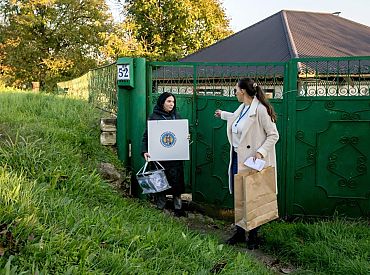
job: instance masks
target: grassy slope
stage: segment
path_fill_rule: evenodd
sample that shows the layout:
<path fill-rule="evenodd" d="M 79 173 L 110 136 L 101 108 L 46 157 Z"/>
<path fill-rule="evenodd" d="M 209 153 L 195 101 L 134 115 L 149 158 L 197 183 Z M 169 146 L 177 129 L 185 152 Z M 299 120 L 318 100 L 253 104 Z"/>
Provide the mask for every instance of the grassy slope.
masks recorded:
<path fill-rule="evenodd" d="M 221 262 L 228 263 L 221 274 L 269 274 L 267 270 L 248 257 L 218 243 L 215 238 L 198 236 L 176 220 L 166 216 L 150 207 L 146 202 L 123 198 L 101 179 L 95 169 L 99 161 L 107 161 L 120 165 L 115 156 L 108 150 L 99 145 L 98 111 L 79 101 L 50 96 L 16 92 L 0 92 L 0 165 L 0 273 L 17 274 L 21 272 L 45 274 L 67 273 L 78 274 L 208 274 L 214 265 Z"/>
<path fill-rule="evenodd" d="M 275 222 L 268 224 L 263 227 L 263 231 L 266 241 L 264 249 L 277 256 L 284 261 L 292 263 L 297 266 L 300 266 L 307 270 L 311 270 L 318 274 L 341 274 L 346 275 L 351 274 L 355 275 L 366 274 L 370 274 L 370 230 L 368 222 L 364 221 L 348 221 L 338 218 L 332 218 L 334 219 L 318 221 L 310 223 L 298 221 L 294 223 Z"/>

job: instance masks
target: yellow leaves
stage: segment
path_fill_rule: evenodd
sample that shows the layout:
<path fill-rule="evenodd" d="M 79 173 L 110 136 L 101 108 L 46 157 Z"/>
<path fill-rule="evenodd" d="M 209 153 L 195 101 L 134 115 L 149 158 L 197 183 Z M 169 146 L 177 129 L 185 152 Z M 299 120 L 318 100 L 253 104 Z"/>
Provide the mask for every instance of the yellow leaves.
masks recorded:
<path fill-rule="evenodd" d="M 55 4 L 56 1 L 54 0 L 29 0 L 29 4 L 31 4 L 33 6 L 50 6 L 54 4 Z"/>
<path fill-rule="evenodd" d="M 41 63 L 46 66 L 49 71 L 51 75 L 57 75 L 61 72 L 66 71 L 71 68 L 73 67 L 74 63 L 72 60 L 67 59 L 63 57 L 58 58 L 52 57 L 54 58 L 44 58 Z"/>
<path fill-rule="evenodd" d="M 231 34 L 229 22 L 221 5 L 218 0 L 182 0 L 184 1 L 172 0 L 151 1 L 145 0 L 134 0 L 127 6 L 128 18 L 134 22 L 137 26 L 135 34 L 138 41 L 143 45 L 151 59 L 156 59 L 169 61 L 178 59 L 207 46 Z"/>
<path fill-rule="evenodd" d="M 17 6 L 18 8 L 23 10 L 23 14 L 26 10 L 29 12 L 33 12 L 36 8 L 45 7 L 49 7 L 55 4 L 56 1 L 54 0 L 31 0 L 27 1 L 11 0 L 10 3 L 13 6 Z"/>
<path fill-rule="evenodd" d="M 154 34 L 153 37 L 153 43 L 158 44 L 156 43 L 161 43 L 162 41 L 160 34 Z"/>
<path fill-rule="evenodd" d="M 6 39 L 4 44 L 0 46 L 5 48 L 6 47 L 16 47 L 21 43 L 21 39 L 18 37 L 16 38 L 10 38 Z"/>
<path fill-rule="evenodd" d="M 137 27 L 132 21 L 126 20 L 126 21 L 118 25 L 116 29 L 109 33 L 107 32 L 99 34 L 100 40 L 104 41 L 103 46 L 99 46 L 99 50 L 103 55 L 107 59 L 111 59 L 111 61 L 115 61 L 118 56 L 146 56 L 145 44 L 138 41 L 136 37 L 136 31 Z"/>

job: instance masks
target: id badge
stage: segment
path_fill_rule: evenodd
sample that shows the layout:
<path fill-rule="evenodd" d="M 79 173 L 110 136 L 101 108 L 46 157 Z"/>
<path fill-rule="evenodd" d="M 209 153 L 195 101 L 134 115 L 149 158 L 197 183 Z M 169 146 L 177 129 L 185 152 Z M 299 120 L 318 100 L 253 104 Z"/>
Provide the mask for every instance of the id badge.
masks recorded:
<path fill-rule="evenodd" d="M 238 134 L 236 133 L 238 133 L 237 126 L 238 125 L 232 124 L 232 133 Z"/>

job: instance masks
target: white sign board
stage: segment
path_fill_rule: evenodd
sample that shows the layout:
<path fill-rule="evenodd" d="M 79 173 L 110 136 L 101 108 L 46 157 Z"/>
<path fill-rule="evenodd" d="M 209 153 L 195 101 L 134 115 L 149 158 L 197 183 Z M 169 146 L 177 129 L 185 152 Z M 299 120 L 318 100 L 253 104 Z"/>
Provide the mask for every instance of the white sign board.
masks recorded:
<path fill-rule="evenodd" d="M 125 65 L 117 65 L 117 80 L 130 80 L 130 66 L 127 64 L 123 64 Z"/>
<path fill-rule="evenodd" d="M 150 161 L 176 160 L 189 160 L 189 142 L 188 137 L 189 135 L 188 120 L 184 119 L 177 120 L 148 120 L 148 152 L 150 155 Z"/>

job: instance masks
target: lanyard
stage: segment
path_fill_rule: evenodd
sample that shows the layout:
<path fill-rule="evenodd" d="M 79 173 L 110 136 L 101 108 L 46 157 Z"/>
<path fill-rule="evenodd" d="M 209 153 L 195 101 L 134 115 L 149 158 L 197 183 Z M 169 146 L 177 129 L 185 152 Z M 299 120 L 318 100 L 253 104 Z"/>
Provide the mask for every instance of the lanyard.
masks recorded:
<path fill-rule="evenodd" d="M 245 106 L 246 105 L 244 105 L 242 110 L 240 114 L 238 119 L 235 124 L 235 127 L 237 127 L 237 125 L 241 119 L 245 116 L 248 111 L 250 107 L 250 105 L 249 105 L 244 113 L 243 113 Z"/>

